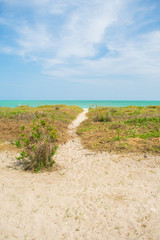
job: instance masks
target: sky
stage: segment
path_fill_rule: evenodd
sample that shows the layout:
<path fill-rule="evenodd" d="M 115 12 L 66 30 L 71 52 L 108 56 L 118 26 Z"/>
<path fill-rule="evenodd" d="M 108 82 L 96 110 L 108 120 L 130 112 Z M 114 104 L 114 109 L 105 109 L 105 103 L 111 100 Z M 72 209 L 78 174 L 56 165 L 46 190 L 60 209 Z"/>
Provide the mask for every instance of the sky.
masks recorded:
<path fill-rule="evenodd" d="M 22 0 L 0 0 L 0 100 L 160 100 L 160 0 Z"/>

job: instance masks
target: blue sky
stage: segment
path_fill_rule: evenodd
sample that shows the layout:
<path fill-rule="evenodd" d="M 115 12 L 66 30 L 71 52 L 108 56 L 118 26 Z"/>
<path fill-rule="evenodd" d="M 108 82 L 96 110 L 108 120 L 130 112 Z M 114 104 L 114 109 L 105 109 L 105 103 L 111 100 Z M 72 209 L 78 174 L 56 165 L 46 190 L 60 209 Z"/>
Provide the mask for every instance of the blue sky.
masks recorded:
<path fill-rule="evenodd" d="M 85 99 L 120 100 L 160 100 L 160 7 L 160 0 L 63 0 L 0 0 L 0 100 L 19 100 L 23 99 L 30 100 L 73 100 Z"/>

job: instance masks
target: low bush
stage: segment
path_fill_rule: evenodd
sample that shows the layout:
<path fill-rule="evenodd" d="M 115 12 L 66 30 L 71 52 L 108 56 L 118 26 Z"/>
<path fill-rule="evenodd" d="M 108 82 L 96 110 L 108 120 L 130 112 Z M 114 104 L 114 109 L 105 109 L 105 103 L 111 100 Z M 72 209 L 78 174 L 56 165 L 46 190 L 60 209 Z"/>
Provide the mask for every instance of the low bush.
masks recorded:
<path fill-rule="evenodd" d="M 22 132 L 19 138 L 15 143 L 18 148 L 22 148 L 20 155 L 21 156 L 16 159 L 22 160 L 23 165 L 25 170 L 29 170 L 37 172 L 41 170 L 43 168 L 50 168 L 54 163 L 53 159 L 52 161 L 52 156 L 54 155 L 57 148 L 56 144 L 57 136 L 57 132 L 53 124 L 53 121 L 49 120 L 40 119 L 38 115 L 36 113 L 36 117 L 33 121 L 30 127 L 30 131 L 26 133 L 25 132 L 25 126 L 21 127 Z"/>
<path fill-rule="evenodd" d="M 94 117 L 93 120 L 96 122 L 111 122 L 112 121 L 111 114 L 108 112 L 102 113 L 102 114 L 97 112 Z"/>

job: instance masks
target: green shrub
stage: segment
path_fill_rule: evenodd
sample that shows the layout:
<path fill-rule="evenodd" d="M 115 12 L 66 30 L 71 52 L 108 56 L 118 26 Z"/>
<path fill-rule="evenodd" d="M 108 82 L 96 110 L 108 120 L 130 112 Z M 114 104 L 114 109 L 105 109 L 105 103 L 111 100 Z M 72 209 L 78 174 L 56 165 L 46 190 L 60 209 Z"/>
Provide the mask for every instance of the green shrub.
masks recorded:
<path fill-rule="evenodd" d="M 139 138 L 145 139 L 152 138 L 156 138 L 160 137 L 160 131 L 149 131 L 151 132 L 144 133 L 139 135 Z"/>
<path fill-rule="evenodd" d="M 160 122 L 160 116 L 156 116 L 158 117 L 154 117 L 148 118 L 150 117 L 146 118 L 148 117 L 134 118 L 126 121 L 123 123 L 130 124 L 136 124 L 134 125 L 139 124 L 140 124 L 152 122 L 153 124 L 153 122 L 158 123 Z"/>
<path fill-rule="evenodd" d="M 21 129 L 22 133 L 21 133 L 20 137 L 15 143 L 18 148 L 22 148 L 20 155 L 21 156 L 16 159 L 21 159 L 24 165 L 24 169 L 33 171 L 37 172 L 41 170 L 43 168 L 50 168 L 54 163 L 53 159 L 52 161 L 52 156 L 54 155 L 57 148 L 56 143 L 57 138 L 57 134 L 56 130 L 51 121 L 41 120 L 36 112 L 36 117 L 33 121 L 32 125 L 30 127 L 30 131 L 27 133 L 25 133 L 25 126 L 21 127 Z"/>
<path fill-rule="evenodd" d="M 94 118 L 94 121 L 97 122 L 111 122 L 112 120 L 110 113 L 107 112 L 103 114 L 96 114 Z"/>

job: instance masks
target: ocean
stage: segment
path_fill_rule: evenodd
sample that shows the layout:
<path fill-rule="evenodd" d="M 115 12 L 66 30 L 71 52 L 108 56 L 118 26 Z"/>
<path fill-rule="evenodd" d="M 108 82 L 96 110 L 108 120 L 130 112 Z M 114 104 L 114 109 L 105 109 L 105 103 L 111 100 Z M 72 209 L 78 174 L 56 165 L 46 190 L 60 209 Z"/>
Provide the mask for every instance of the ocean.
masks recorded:
<path fill-rule="evenodd" d="M 88 108 L 92 105 L 96 106 L 107 106 L 122 107 L 134 105 L 137 106 L 160 105 L 160 101 L 120 101 L 114 100 L 116 101 L 106 100 L 0 100 L 0 107 L 10 107 L 12 108 L 23 105 L 28 105 L 32 107 L 35 107 L 43 105 L 57 105 L 55 104 L 75 105 L 79 106 L 83 108 Z"/>

